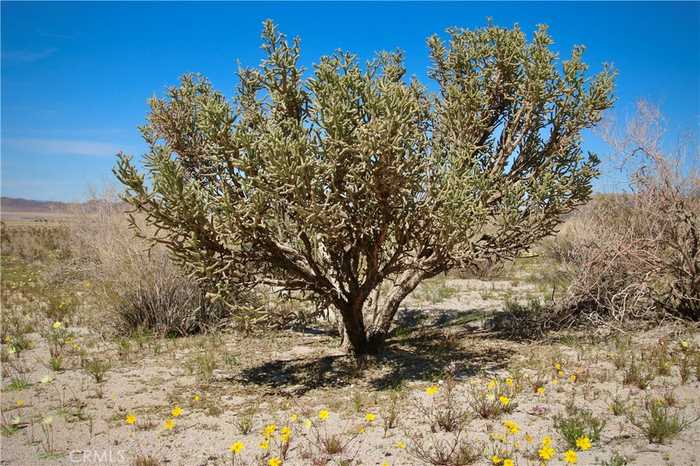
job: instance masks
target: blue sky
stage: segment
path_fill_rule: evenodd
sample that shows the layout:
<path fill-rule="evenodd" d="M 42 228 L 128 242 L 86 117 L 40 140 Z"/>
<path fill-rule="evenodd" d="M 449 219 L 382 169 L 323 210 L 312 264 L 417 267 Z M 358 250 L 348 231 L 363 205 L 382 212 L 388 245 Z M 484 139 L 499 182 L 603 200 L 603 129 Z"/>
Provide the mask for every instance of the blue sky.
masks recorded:
<path fill-rule="evenodd" d="M 199 3 L 24 3 L 2 2 L 2 195 L 47 200 L 80 200 L 86 197 L 89 185 L 98 186 L 114 181 L 110 172 L 119 149 L 139 156 L 145 149 L 136 127 L 144 122 L 148 97 L 162 92 L 185 72 L 201 72 L 229 97 L 233 95 L 237 59 L 245 66 L 257 65 L 262 57 L 259 36 L 263 19 L 272 18 L 288 36 L 301 36 L 303 61 L 307 67 L 339 47 L 370 59 L 376 50 L 400 48 L 406 52 L 408 71 L 424 80 L 429 63 L 425 39 L 452 26 L 470 28 L 484 26 L 488 16 L 498 25 L 511 26 L 517 22 L 528 34 L 540 23 L 548 24 L 557 49 L 565 58 L 574 44 L 587 45 L 586 60 L 595 72 L 606 61 L 618 68 L 616 118 L 631 114 L 635 100 L 643 97 L 660 106 L 670 123 L 669 140 L 686 131 L 697 132 L 700 115 L 700 3 Z M 585 147 L 605 153 L 605 148 L 595 135 L 586 134 Z M 615 178 L 605 173 L 595 187 L 604 191 L 615 185 Z"/>

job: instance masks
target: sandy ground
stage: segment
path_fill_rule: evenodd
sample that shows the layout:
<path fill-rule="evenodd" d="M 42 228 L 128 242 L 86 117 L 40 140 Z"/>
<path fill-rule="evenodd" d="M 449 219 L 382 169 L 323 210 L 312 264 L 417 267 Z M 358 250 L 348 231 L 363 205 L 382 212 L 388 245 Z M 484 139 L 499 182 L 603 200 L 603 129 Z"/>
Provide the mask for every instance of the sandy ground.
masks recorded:
<path fill-rule="evenodd" d="M 563 464 L 564 441 L 554 426 L 554 418 L 572 403 L 606 420 L 600 438 L 588 451 L 577 451 L 577 464 L 601 464 L 616 452 L 627 458 L 627 465 L 695 465 L 700 457 L 700 422 L 695 422 L 665 445 L 650 443 L 625 415 L 614 415 L 609 407 L 615 398 L 624 400 L 631 413 L 640 411 L 649 397 L 667 397 L 686 419 L 700 416 L 700 384 L 694 374 L 682 385 L 677 364 L 671 364 L 670 375 L 657 375 L 646 389 L 623 383 L 623 372 L 612 363 L 627 351 L 630 357 L 645 348 L 653 352 L 664 341 L 671 354 L 681 354 L 681 341 L 693 348 L 700 346 L 700 335 L 673 326 L 635 334 L 632 345 L 622 351 L 609 341 L 591 341 L 585 332 L 546 342 L 515 342 L 482 329 L 483 314 L 498 308 L 498 299 L 483 292 L 501 287 L 472 280 L 457 280 L 446 283 L 460 290 L 442 301 L 420 305 L 412 300 L 399 321 L 417 325 L 419 330 L 398 332 L 385 354 L 360 373 L 335 346 L 335 340 L 318 329 L 259 336 L 221 335 L 173 339 L 143 339 L 126 344 L 105 340 L 91 329 L 67 327 L 75 334 L 74 343 L 87 353 L 87 358 L 99 358 L 112 364 L 104 382 L 98 384 L 80 365 L 79 350 L 69 349 L 61 372 L 48 367 L 48 346 L 39 332 L 28 335 L 34 346 L 3 365 L 2 406 L 3 431 L 1 461 L 3 465 L 133 464 L 138 457 L 150 456 L 161 462 L 140 464 L 211 465 L 232 464 L 231 444 L 241 441 L 245 447 L 235 456 L 235 464 L 262 465 L 280 455 L 281 429 L 287 426 L 291 431 L 285 465 L 425 465 L 415 452 L 418 444 L 444 451 L 454 441 L 455 433 L 432 432 L 425 411 L 444 402 L 446 368 L 455 369 L 454 408 L 470 415 L 459 437 L 481 454 L 474 464 L 492 464 L 494 450 L 507 451 L 516 464 L 540 464 L 538 453 L 544 437 L 550 435 L 556 453 L 549 464 Z M 500 386 L 512 378 L 514 389 L 509 401 L 514 410 L 491 419 L 476 418 L 470 402 L 476 386 L 482 391 L 496 377 Z M 395 396 L 398 424 L 385 432 L 383 425 Z M 31 385 L 18 391 L 11 384 L 19 369 Z M 260 448 L 265 427 L 275 423 L 268 450 Z M 240 426 L 248 416 L 252 419 L 251 432 L 242 435 Z M 327 453 L 334 434 L 343 452 Z M 515 421 L 518 433 L 509 432 L 504 421 Z M 431 396 L 425 390 L 434 385 L 438 391 Z M 170 431 L 164 423 L 169 419 L 175 423 Z M 524 291 L 504 284 L 503 289 Z M 183 412 L 173 417 L 176 406 Z M 126 421 L 133 414 L 135 425 Z M 535 391 L 541 381 L 544 390 Z"/>

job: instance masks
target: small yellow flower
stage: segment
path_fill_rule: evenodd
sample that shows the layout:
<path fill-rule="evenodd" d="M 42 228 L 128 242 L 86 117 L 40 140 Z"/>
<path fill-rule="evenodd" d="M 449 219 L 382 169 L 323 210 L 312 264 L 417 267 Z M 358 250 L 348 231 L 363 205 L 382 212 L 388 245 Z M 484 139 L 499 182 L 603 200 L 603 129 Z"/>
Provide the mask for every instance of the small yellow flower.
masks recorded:
<path fill-rule="evenodd" d="M 137 420 L 136 416 L 132 414 L 128 414 L 130 415 L 127 415 L 125 420 L 126 424 L 131 425 L 132 425 L 136 424 Z"/>
<path fill-rule="evenodd" d="M 381 466 L 390 466 L 390 465 L 389 463 L 385 461 L 385 462 L 382 463 Z"/>
<path fill-rule="evenodd" d="M 292 433 L 292 431 L 287 425 L 280 430 L 280 440 L 284 443 L 288 443 Z"/>
<path fill-rule="evenodd" d="M 587 436 L 583 436 L 576 439 L 576 447 L 583 451 L 587 451 L 588 450 L 592 447 L 592 444 L 590 440 Z"/>
<path fill-rule="evenodd" d="M 59 321 L 57 321 L 53 323 L 52 327 L 55 329 L 60 329 L 62 327 L 62 323 Z"/>
<path fill-rule="evenodd" d="M 492 464 L 496 465 L 501 463 L 502 462 L 502 458 L 501 458 L 497 455 L 493 455 L 491 458 L 491 460 Z"/>
<path fill-rule="evenodd" d="M 290 422 L 295 423 L 298 421 L 298 415 L 296 414 L 292 414 L 290 417 Z"/>
<path fill-rule="evenodd" d="M 512 378 L 507 378 L 505 382 L 508 387 L 511 388 L 513 387 L 514 383 Z"/>
<path fill-rule="evenodd" d="M 569 464 L 576 464 L 577 460 L 577 455 L 575 451 L 571 450 L 567 450 L 564 454 L 564 461 Z"/>
<path fill-rule="evenodd" d="M 305 419 L 303 424 L 306 429 L 310 429 L 312 426 L 312 422 L 309 418 Z"/>
<path fill-rule="evenodd" d="M 323 409 L 319 411 L 319 415 L 318 415 L 320 420 L 323 421 L 327 420 L 330 414 L 328 410 L 324 409 Z"/>
<path fill-rule="evenodd" d="M 370 412 L 365 415 L 365 420 L 370 423 L 374 421 L 376 419 L 376 415 L 375 414 Z"/>
<path fill-rule="evenodd" d="M 404 441 L 399 440 L 399 441 L 396 442 L 395 447 L 401 449 L 405 449 L 406 447 L 406 445 Z"/>
<path fill-rule="evenodd" d="M 688 341 L 684 340 L 683 339 L 680 343 L 681 347 L 685 349 L 686 349 L 690 346 L 689 345 Z"/>
<path fill-rule="evenodd" d="M 430 396 L 434 396 L 439 390 L 439 387 L 436 385 L 430 385 L 425 391 L 426 394 Z"/>
<path fill-rule="evenodd" d="M 547 461 L 551 460 L 554 456 L 555 455 L 555 451 L 552 447 L 548 446 L 543 446 L 538 452 L 539 456 L 542 460 Z"/>
<path fill-rule="evenodd" d="M 358 433 L 361 433 L 359 434 L 365 433 L 366 430 L 364 425 L 360 425 L 358 429 Z"/>
<path fill-rule="evenodd" d="M 542 445 L 546 447 L 550 447 L 552 444 L 552 440 L 551 436 L 545 436 L 542 441 Z"/>
<path fill-rule="evenodd" d="M 507 407 L 508 406 L 510 402 L 510 398 L 504 395 L 502 395 L 499 397 L 499 401 L 500 403 L 503 407 Z"/>
<path fill-rule="evenodd" d="M 273 457 L 268 460 L 268 466 L 278 466 L 282 465 L 282 461 L 280 458 L 276 457 Z"/>
<path fill-rule="evenodd" d="M 265 437 L 269 437 L 273 435 L 276 432 L 277 428 L 276 424 L 273 423 L 268 425 L 264 428 L 263 434 Z"/>
<path fill-rule="evenodd" d="M 565 375 L 564 372 L 565 371 L 559 370 L 557 374 L 558 374 L 559 377 L 563 377 Z"/>
<path fill-rule="evenodd" d="M 173 430 L 175 426 L 176 422 L 172 419 L 168 419 L 164 422 L 164 426 L 166 430 Z"/>
<path fill-rule="evenodd" d="M 183 413 L 183 409 L 179 406 L 175 406 L 171 411 L 171 416 L 175 418 L 181 416 Z"/>
<path fill-rule="evenodd" d="M 492 379 L 487 385 L 487 389 L 489 390 L 493 390 L 495 389 L 497 385 L 497 381 L 494 379 Z"/>
<path fill-rule="evenodd" d="M 530 444 L 533 442 L 533 437 L 528 433 L 526 433 L 524 437 L 527 443 Z"/>
<path fill-rule="evenodd" d="M 234 454 L 238 454 L 244 449 L 245 445 L 240 441 L 235 441 L 229 448 L 229 450 Z"/>
<path fill-rule="evenodd" d="M 513 460 L 511 459 L 505 459 L 503 462 L 503 466 L 515 466 L 515 464 Z"/>
<path fill-rule="evenodd" d="M 23 399 L 20 399 L 16 400 L 16 406 L 19 407 L 23 407 L 25 405 L 25 401 Z"/>
<path fill-rule="evenodd" d="M 577 379 L 577 378 L 576 374 L 571 374 L 571 377 L 570 375 L 569 379 L 571 383 L 575 383 Z"/>
<path fill-rule="evenodd" d="M 196 402 L 202 401 L 201 400 L 201 396 L 199 394 L 195 394 L 193 397 L 193 401 Z"/>
<path fill-rule="evenodd" d="M 263 450 L 268 450 L 269 448 L 269 440 L 266 439 L 262 440 L 258 447 Z"/>
<path fill-rule="evenodd" d="M 545 388 L 542 386 L 541 386 L 537 388 L 536 393 L 539 395 L 544 395 L 545 393 Z"/>
<path fill-rule="evenodd" d="M 506 427 L 510 433 L 515 434 L 516 434 L 520 431 L 520 427 L 519 426 L 515 421 L 511 420 L 507 420 L 503 422 L 504 427 Z"/>
<path fill-rule="evenodd" d="M 559 363 L 555 363 L 554 367 L 557 371 L 561 370 L 561 364 Z"/>
<path fill-rule="evenodd" d="M 558 384 L 558 380 L 556 378 L 552 380 L 552 384 L 554 385 Z"/>

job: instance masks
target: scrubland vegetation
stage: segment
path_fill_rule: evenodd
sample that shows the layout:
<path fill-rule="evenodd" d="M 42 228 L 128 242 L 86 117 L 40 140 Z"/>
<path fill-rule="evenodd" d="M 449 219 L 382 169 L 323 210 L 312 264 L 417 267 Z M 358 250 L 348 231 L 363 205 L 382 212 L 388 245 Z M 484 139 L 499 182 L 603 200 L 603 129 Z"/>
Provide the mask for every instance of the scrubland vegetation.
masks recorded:
<path fill-rule="evenodd" d="M 251 286 L 231 286 L 249 283 L 206 256 L 208 232 L 177 231 L 153 243 L 171 213 L 129 210 L 117 197 L 106 195 L 49 224 L 2 224 L 2 459 L 9 464 L 83 464 L 383 465 L 413 465 L 694 464 L 700 459 L 700 335 L 697 328 L 700 305 L 700 212 L 698 183 L 682 160 L 660 149 L 659 116 L 652 107 L 641 103 L 638 117 L 621 133 L 607 132 L 612 149 L 626 162 L 631 189 L 623 194 L 600 194 L 576 211 L 571 210 L 591 194 L 585 189 L 593 174 L 585 170 L 574 186 L 549 180 L 554 191 L 569 186 L 581 191 L 542 227 L 543 216 L 517 220 L 500 232 L 516 242 L 503 259 L 493 252 L 505 243 L 490 243 L 467 268 L 467 251 L 447 267 L 434 249 L 411 256 L 410 247 L 400 250 L 409 277 L 418 262 L 432 267 L 398 304 L 380 348 L 359 358 L 347 351 L 348 309 L 319 298 L 329 290 L 298 287 L 290 265 Z M 234 226 L 212 225 L 224 246 L 232 249 Z M 201 213 L 202 192 L 190 192 L 196 209 L 176 213 L 187 220 Z M 533 222 L 539 229 L 524 245 L 517 241 L 519 231 Z M 277 66 L 288 65 L 289 49 L 275 41 Z M 374 283 L 378 295 L 392 293 L 394 276 Z M 359 310 L 370 316 L 382 301 L 374 297 Z M 155 112 L 151 124 L 166 124 L 168 114 Z M 384 81 L 376 91 L 404 92 Z M 496 221 L 479 208 L 473 212 L 486 222 Z M 454 43 L 474 41 L 476 36 L 454 36 Z M 574 171 L 584 169 L 570 160 L 564 164 Z M 144 202 L 152 192 L 129 197 Z M 500 214 L 496 220 L 507 221 L 506 203 Z M 182 267 L 197 251 L 204 256 Z M 443 65 L 452 67 L 459 57 L 452 56 Z M 489 34 L 507 34 L 499 29 L 486 29 Z M 218 106 L 203 97 L 212 112 Z M 229 280 L 212 288 L 211 280 Z"/>

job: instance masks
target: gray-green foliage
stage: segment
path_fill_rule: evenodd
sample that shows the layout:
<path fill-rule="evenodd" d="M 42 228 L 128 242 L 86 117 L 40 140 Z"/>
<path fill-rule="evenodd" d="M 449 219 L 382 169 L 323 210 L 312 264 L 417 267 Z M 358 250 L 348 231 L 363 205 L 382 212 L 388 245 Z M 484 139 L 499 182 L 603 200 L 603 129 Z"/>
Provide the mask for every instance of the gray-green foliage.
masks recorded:
<path fill-rule="evenodd" d="M 587 78 L 581 48 L 575 48 L 570 59 L 560 63 L 550 48 L 552 42 L 543 26 L 529 43 L 522 31 L 491 26 L 472 31 L 450 29 L 447 44 L 435 35 L 428 40 L 432 62 L 431 75 L 440 89 L 435 95 L 417 80 L 406 78 L 402 52 L 382 53 L 363 67 L 354 55 L 341 51 L 321 58 L 310 73 L 299 66 L 300 40 L 289 43 L 268 20 L 263 28 L 264 59 L 258 69 L 240 69 L 236 96 L 231 103 L 203 77 L 188 75 L 162 99 L 154 98 L 143 136 L 151 148 L 143 161 L 152 183 L 148 184 L 127 156 L 121 155 L 115 173 L 127 189 L 124 197 L 158 232 L 152 239 L 166 245 L 183 265 L 203 282 L 214 299 L 226 300 L 232 290 L 263 285 L 304 292 L 337 310 L 355 353 L 375 351 L 385 337 L 400 303 L 421 281 L 458 266 L 468 267 L 513 257 L 553 230 L 561 216 L 589 198 L 598 158 L 582 153 L 580 131 L 595 125 L 612 102 L 613 73 L 607 69 L 593 78 Z M 389 280 L 380 297 L 380 284 Z"/>

